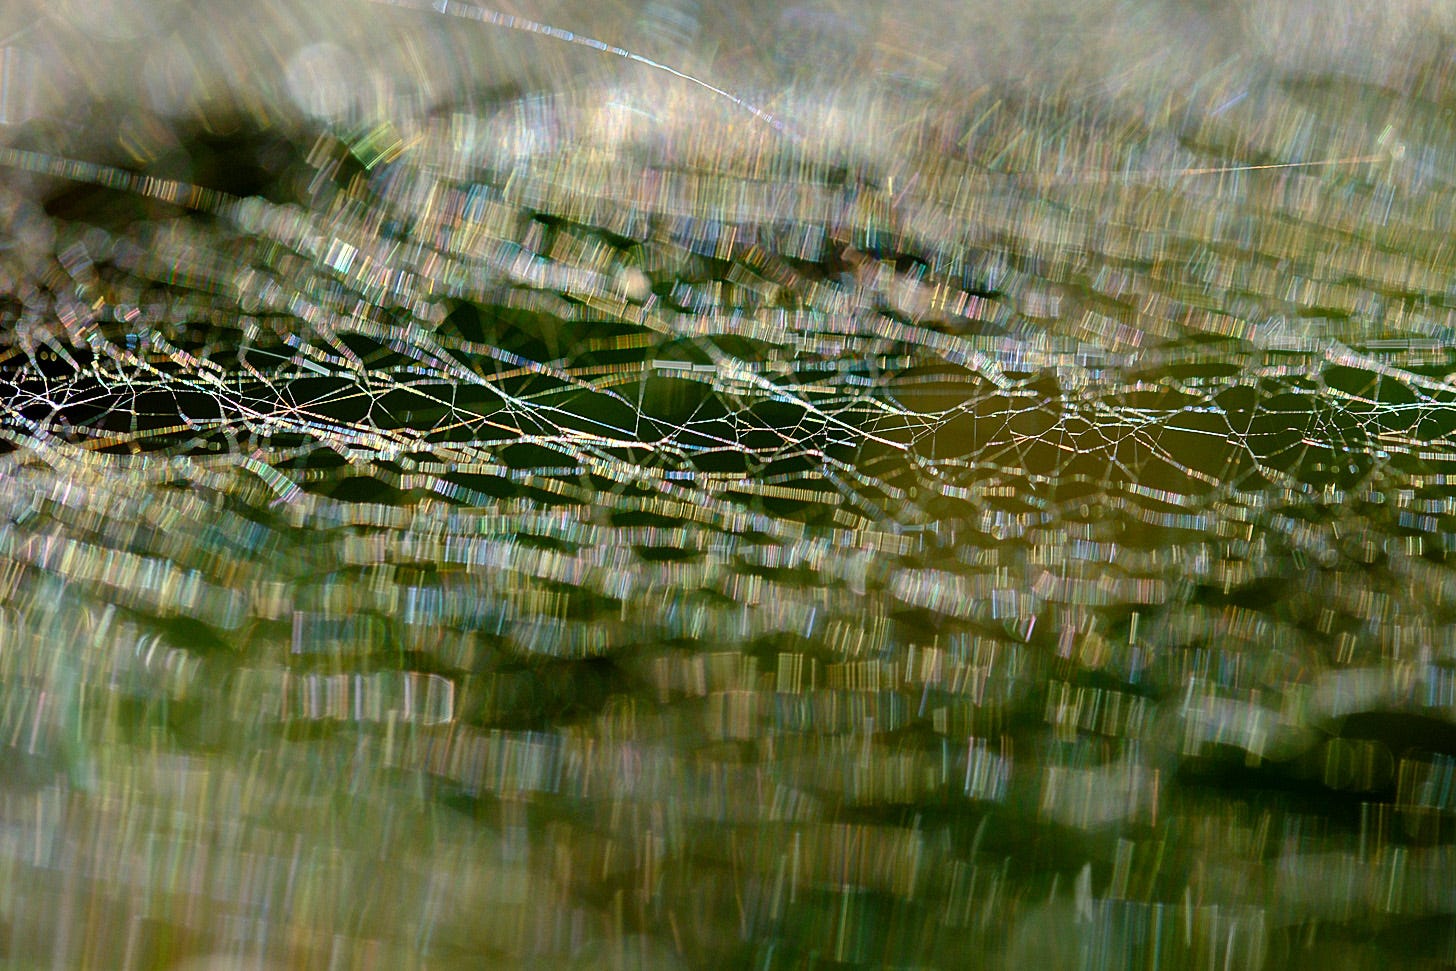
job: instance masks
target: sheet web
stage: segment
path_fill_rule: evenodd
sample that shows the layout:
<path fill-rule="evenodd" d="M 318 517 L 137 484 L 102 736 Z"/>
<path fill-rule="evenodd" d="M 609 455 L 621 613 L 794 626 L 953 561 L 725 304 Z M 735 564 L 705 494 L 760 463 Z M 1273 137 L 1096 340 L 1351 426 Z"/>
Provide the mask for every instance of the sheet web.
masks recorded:
<path fill-rule="evenodd" d="M 492 182 L 465 182 L 424 148 L 369 173 L 357 161 L 377 132 L 322 139 L 311 154 L 321 204 L 312 209 L 209 194 L 215 220 L 175 218 L 108 229 L 75 223 L 11 296 L 10 425 L 104 467 L 107 455 L 163 453 L 200 468 L 266 468 L 271 489 L 325 494 L 353 469 L 394 489 L 480 503 L 470 481 L 504 495 L 568 494 L 577 502 L 686 500 L 724 520 L 780 502 L 827 523 L 893 522 L 929 531 L 978 509 L 1038 503 L 1034 517 L 1056 516 L 1094 494 L 1156 523 L 1227 500 L 1357 495 L 1390 482 L 1439 487 L 1451 421 L 1439 223 L 1425 194 L 1398 200 L 1391 182 L 1285 171 L 1028 178 L 923 159 L 883 185 L 814 179 L 812 166 L 760 144 L 756 179 L 596 152 L 527 165 Z M 1363 208 L 1382 215 L 1373 238 L 1353 239 L 1325 215 Z M 351 189 L 328 185 L 327 175 L 352 164 Z M 174 201 L 185 186 L 153 191 Z"/>
<path fill-rule="evenodd" d="M 742 920 L 793 953 L 821 930 L 840 961 L 872 963 L 902 936 L 937 961 L 976 941 L 1015 956 L 1040 946 L 1020 889 L 968 889 L 995 859 L 1028 857 L 1036 874 L 1081 863 L 1016 841 L 979 846 L 997 806 L 1096 843 L 1109 824 L 1138 827 L 1095 896 L 1105 947 L 1132 949 L 1195 867 L 1151 861 L 1173 815 L 1205 812 L 1197 791 L 1169 796 L 1167 780 L 1233 748 L 1248 766 L 1315 759 L 1311 784 L 1420 817 L 1452 810 L 1323 741 L 1341 717 L 1377 708 L 1444 720 L 1452 708 L 1451 466 L 1456 420 L 1444 181 L 1386 149 L 1341 166 L 1280 168 L 1339 145 L 1233 144 L 1211 120 L 1175 142 L 1158 126 L 1097 127 L 1082 112 L 1007 98 L 983 116 L 974 154 L 942 152 L 950 120 L 925 112 L 902 154 L 831 167 L 831 152 L 767 129 L 724 157 L 702 133 L 669 143 L 604 142 L 537 156 L 461 147 L 460 118 L 323 134 L 306 153 L 303 204 L 240 198 L 11 151 L 7 163 L 119 189 L 88 218 L 50 220 L 18 201 L 3 307 L 3 590 L 17 647 L 0 655 L 0 736 L 41 781 L 54 766 L 77 791 L 167 801 L 161 773 L 239 792 L 250 829 L 200 836 L 180 824 L 153 840 L 272 840 L 258 794 L 299 807 L 359 773 L 413 772 L 465 800 L 497 800 L 503 833 L 525 808 L 616 798 L 619 810 L 553 831 L 570 855 L 626 851 L 634 888 L 627 925 L 694 961 L 752 950 Z M 1217 887 L 1188 917 L 1219 962 L 1277 946 L 1259 908 L 1218 913 Z M 504 868 L 547 899 L 597 906 L 565 859 Z M 496 899 L 464 870 L 472 837 L 443 832 L 420 852 L 475 900 Z M 460 915 L 429 895 L 422 863 L 406 921 L 470 939 Z M 498 931 L 509 954 L 545 946 L 527 894 Z M 309 898 L 293 922 L 363 936 L 354 919 Z M 415 797 L 381 780 L 358 811 L 381 821 Z M 715 847 L 742 826 L 797 833 L 792 867 L 773 839 Z M 101 794 L 72 811 L 138 840 Z M 697 930 L 682 929 L 671 890 L 696 885 Z M 249 908 L 219 868 L 202 894 Z M 1412 890 L 1390 912 L 1423 915 L 1434 905 Z M 58 637 L 84 646 L 63 658 L 40 647 Z M 272 754 L 247 764 L 227 759 L 262 742 Z M 998 913 L 1026 931 L 1003 941 Z M 299 765 L 335 765 L 303 784 Z M 1439 772 L 1415 756 L 1402 772 Z"/>

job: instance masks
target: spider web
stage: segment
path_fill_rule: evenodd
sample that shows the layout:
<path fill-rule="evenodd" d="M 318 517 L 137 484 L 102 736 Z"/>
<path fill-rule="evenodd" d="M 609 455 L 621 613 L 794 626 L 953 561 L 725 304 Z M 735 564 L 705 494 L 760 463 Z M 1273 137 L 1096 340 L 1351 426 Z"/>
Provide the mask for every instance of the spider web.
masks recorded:
<path fill-rule="evenodd" d="M 595 492 L 692 503 L 722 519 L 782 498 L 811 518 L 932 529 L 1012 491 L 1059 516 L 1072 493 L 1092 492 L 1126 510 L 1206 509 L 1235 495 L 1344 496 L 1396 479 L 1439 483 L 1449 440 L 1445 289 L 1437 277 L 1442 244 L 1424 261 L 1416 241 L 1441 235 L 1425 194 L 1397 196 L 1388 180 L 1281 170 L 1037 180 L 918 155 L 879 182 L 816 178 L 794 144 L 765 139 L 740 165 L 757 176 L 704 171 L 630 147 L 588 149 L 551 159 L 503 160 L 450 151 L 448 125 L 431 124 L 405 153 L 392 130 L 324 135 L 309 153 L 317 195 L 307 207 L 207 194 L 211 216 L 104 227 L 73 225 L 7 299 L 7 422 L 22 463 L 34 438 L 98 468 L 113 454 L 164 454 L 202 470 L 260 462 L 272 469 L 272 489 L 326 494 L 351 469 L 401 491 L 480 501 L 465 483 L 485 479 L 510 495 Z M 1371 238 L 1353 238 L 1324 213 L 1384 209 Z M 78 175 L 136 190 L 143 181 L 94 166 Z M 48 171 L 60 163 L 11 150 L 6 161 Z M 1213 202 L 1222 224 L 1188 235 Z M 997 120 L 1006 131 L 1029 120 L 1004 106 Z M 370 168 L 359 161 L 368 151 L 403 154 Z M 175 202 L 188 186 L 151 188 Z"/>

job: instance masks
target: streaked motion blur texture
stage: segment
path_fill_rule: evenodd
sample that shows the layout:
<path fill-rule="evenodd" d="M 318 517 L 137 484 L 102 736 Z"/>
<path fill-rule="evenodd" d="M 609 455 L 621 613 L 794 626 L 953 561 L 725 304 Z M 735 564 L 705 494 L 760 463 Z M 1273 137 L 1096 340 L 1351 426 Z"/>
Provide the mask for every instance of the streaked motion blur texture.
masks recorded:
<path fill-rule="evenodd" d="M 486 10 L 456 1 L 12 0 L 0 12 L 0 961 L 13 968 L 1321 968 L 1449 967 L 1456 955 L 1456 243 L 1456 8 L 1449 3 L 1117 2 L 522 2 Z"/>

